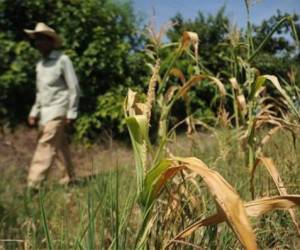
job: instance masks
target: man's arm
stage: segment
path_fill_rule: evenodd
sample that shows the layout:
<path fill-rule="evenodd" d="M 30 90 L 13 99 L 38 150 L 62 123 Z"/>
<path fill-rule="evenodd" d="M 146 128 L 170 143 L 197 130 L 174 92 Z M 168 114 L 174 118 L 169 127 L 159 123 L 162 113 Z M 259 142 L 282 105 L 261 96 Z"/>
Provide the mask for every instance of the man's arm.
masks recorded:
<path fill-rule="evenodd" d="M 80 97 L 81 92 L 76 74 L 73 67 L 72 63 L 68 56 L 64 55 L 62 59 L 63 67 L 63 75 L 69 90 L 69 104 L 67 114 L 67 121 L 73 120 L 77 118 L 78 112 L 79 99 Z"/>
<path fill-rule="evenodd" d="M 36 125 L 40 112 L 40 95 L 38 89 L 37 89 L 35 102 L 34 105 L 33 105 L 28 117 L 28 121 L 29 125 L 33 126 Z"/>

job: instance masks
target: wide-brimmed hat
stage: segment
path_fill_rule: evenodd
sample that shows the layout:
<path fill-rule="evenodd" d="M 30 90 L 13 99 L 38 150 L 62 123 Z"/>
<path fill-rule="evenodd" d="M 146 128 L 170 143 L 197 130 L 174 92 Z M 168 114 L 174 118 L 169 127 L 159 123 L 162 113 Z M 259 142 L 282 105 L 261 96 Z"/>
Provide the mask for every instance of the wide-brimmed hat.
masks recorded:
<path fill-rule="evenodd" d="M 38 34 L 42 34 L 52 38 L 54 42 L 54 46 L 57 47 L 58 47 L 61 45 L 62 41 L 58 34 L 57 34 L 55 30 L 48 26 L 44 23 L 42 22 L 38 22 L 40 23 L 37 23 L 34 30 L 26 29 L 23 30 L 28 34 L 28 35 L 30 38 L 35 39 L 35 35 Z"/>

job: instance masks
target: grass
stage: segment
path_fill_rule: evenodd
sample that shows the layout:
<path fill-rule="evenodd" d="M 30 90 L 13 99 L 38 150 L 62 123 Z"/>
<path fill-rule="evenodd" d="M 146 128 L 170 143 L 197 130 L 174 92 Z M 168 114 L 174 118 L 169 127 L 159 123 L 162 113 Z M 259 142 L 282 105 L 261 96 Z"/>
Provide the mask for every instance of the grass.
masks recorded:
<path fill-rule="evenodd" d="M 136 203 L 136 187 L 133 163 L 115 166 L 93 177 L 83 185 L 65 188 L 51 182 L 47 183 L 38 195 L 31 197 L 26 196 L 24 192 L 24 182 L 27 172 L 14 166 L 2 170 L 0 181 L 0 249 L 133 249 L 137 232 L 142 221 L 141 213 Z M 200 177 L 193 178 L 192 181 L 179 175 L 165 187 L 162 195 L 155 205 L 156 220 L 152 223 L 151 234 L 147 240 L 149 249 L 160 249 L 164 241 L 170 239 L 198 218 L 203 218 L 215 213 L 215 206 L 208 191 Z M 232 131 L 221 131 L 219 139 L 221 143 L 217 143 L 215 138 L 210 135 L 198 135 L 189 140 L 179 136 L 172 146 L 177 155 L 191 155 L 199 157 L 209 166 L 219 172 L 238 192 L 244 201 L 251 201 L 251 194 L 249 190 L 249 175 L 244 155 L 231 136 Z M 299 249 L 300 243 L 296 231 L 287 211 L 276 211 L 250 221 L 254 227 L 260 249 Z M 295 147 L 289 134 L 283 132 L 272 138 L 265 150 L 265 154 L 272 157 L 278 168 L 289 193 L 300 193 L 299 146 L 298 138 Z M 200 229 L 187 239 L 189 243 L 210 249 L 241 249 L 240 244 L 228 226 L 224 223 L 219 225 Z M 256 198 L 267 195 L 277 195 L 277 190 L 266 170 L 261 165 L 257 170 L 254 181 Z M 176 244 L 177 249 L 193 249 L 190 245 Z M 110 165 L 117 165 L 114 161 Z M 299 213 L 296 209 L 297 214 L 299 219 Z M 223 145 L 221 149 L 218 145 Z"/>
<path fill-rule="evenodd" d="M 20 178 L 11 176 L 9 173 L 4 174 L 1 183 L 1 235 L 1 239 L 22 239 L 30 249 L 70 249 L 74 248 L 81 249 L 106 249 L 111 244 L 116 232 L 118 231 L 118 217 L 122 214 L 118 212 L 118 206 L 124 207 L 127 197 L 131 196 L 130 192 L 133 191 L 131 184 L 127 182 L 128 175 L 123 169 L 119 176 L 115 171 L 100 175 L 91 180 L 84 186 L 68 188 L 64 188 L 56 185 L 46 185 L 40 193 L 33 197 L 27 197 L 24 193 L 19 193 L 13 189 L 5 189 L 6 181 L 13 182 L 16 186 L 20 184 Z M 4 244 L 4 249 L 22 249 L 20 242 L 8 242 Z M 117 192 L 117 185 L 119 181 L 122 188 Z M 124 197 L 119 204 L 118 197 Z M 122 239 L 119 239 L 119 246 Z"/>

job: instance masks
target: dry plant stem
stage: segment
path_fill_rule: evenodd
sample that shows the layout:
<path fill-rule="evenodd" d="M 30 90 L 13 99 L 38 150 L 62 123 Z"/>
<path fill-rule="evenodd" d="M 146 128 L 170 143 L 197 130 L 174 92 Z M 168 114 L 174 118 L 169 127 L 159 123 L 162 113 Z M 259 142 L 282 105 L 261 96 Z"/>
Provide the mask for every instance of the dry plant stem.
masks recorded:
<path fill-rule="evenodd" d="M 155 100 L 155 91 L 158 78 L 159 74 L 160 64 L 160 59 L 157 59 L 156 62 L 153 72 L 152 76 L 149 83 L 147 96 L 146 107 L 146 114 L 149 126 L 150 126 L 150 122 L 151 116 L 152 105 Z"/>

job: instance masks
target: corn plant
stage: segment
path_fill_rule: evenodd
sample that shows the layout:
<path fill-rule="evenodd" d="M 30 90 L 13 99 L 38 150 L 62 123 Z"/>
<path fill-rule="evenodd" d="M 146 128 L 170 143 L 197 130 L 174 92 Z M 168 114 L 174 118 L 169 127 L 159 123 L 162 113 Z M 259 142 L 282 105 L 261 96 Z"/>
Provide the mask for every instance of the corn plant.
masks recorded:
<path fill-rule="evenodd" d="M 260 75 L 260 72 L 252 66 L 252 61 L 274 33 L 286 22 L 290 25 L 295 41 L 296 45 L 299 46 L 299 41 L 293 20 L 291 16 L 287 16 L 283 18 L 276 24 L 262 42 L 255 48 L 253 43 L 252 34 L 252 27 L 249 16 L 251 4 L 252 1 L 245 1 L 248 17 L 248 24 L 246 36 L 246 43 L 242 42 L 239 32 L 233 29 L 229 37 L 229 42 L 231 53 L 230 61 L 232 62 L 231 73 L 232 76 L 229 80 L 231 87 L 231 95 L 227 95 L 232 99 L 233 104 L 235 124 L 238 130 L 242 126 L 240 130 L 242 134 L 241 139 L 243 143 L 246 154 L 247 163 L 246 164 L 251 174 L 250 187 L 253 199 L 254 197 L 254 190 L 253 181 L 255 168 L 260 157 L 264 157 L 262 150 L 263 146 L 268 142 L 269 138 L 281 129 L 285 129 L 293 133 L 293 130 L 299 126 L 293 122 L 289 113 L 293 113 L 298 119 L 300 118 L 298 110 L 287 89 L 293 89 L 293 95 L 298 95 L 297 86 L 293 80 L 292 73 L 290 74 L 291 84 L 289 84 L 283 79 L 281 79 L 285 86 L 282 85 L 276 76 L 270 75 Z M 265 131 L 266 135 L 259 140 L 259 131 Z M 276 99 L 269 91 L 276 91 L 278 97 Z M 247 52 L 245 57 L 240 51 L 244 49 Z"/>
<path fill-rule="evenodd" d="M 197 228 L 226 221 L 230 226 L 242 245 L 247 249 L 257 249 L 256 238 L 248 217 L 255 217 L 275 209 L 287 209 L 300 204 L 300 196 L 287 195 L 275 197 L 269 197 L 245 203 L 231 185 L 217 172 L 211 169 L 202 161 L 193 157 L 186 158 L 174 156 L 167 147 L 169 138 L 173 130 L 169 128 L 168 120 L 172 107 L 177 100 L 185 97 L 189 89 L 196 83 L 204 79 L 209 79 L 219 87 L 221 96 L 225 97 L 226 93 L 224 86 L 219 79 L 207 73 L 201 74 L 199 70 L 187 81 L 180 70 L 173 67 L 175 63 L 183 53 L 190 53 L 189 46 L 193 45 L 195 54 L 191 63 L 197 62 L 198 35 L 191 32 L 185 32 L 174 53 L 167 59 L 167 63 L 160 58 L 159 53 L 161 46 L 157 39 L 153 39 L 154 43 L 152 57 L 155 61 L 151 78 L 148 87 L 147 98 L 145 102 L 139 101 L 139 94 L 129 89 L 124 105 L 124 111 L 134 153 L 136 172 L 136 177 L 138 200 L 142 216 L 142 222 L 137 235 L 135 248 L 140 249 L 146 249 L 152 247 L 148 241 L 154 224 L 160 211 L 155 211 L 155 206 L 165 189 L 167 182 L 171 181 L 179 172 L 184 179 L 184 172 L 191 172 L 201 177 L 216 201 L 218 213 L 214 216 L 198 221 L 176 236 L 173 240 L 165 241 L 159 247 L 163 248 L 180 243 Z M 150 142 L 149 131 L 153 106 L 158 106 L 160 113 L 158 132 L 158 140 L 155 146 Z M 179 86 L 169 86 L 168 81 L 171 75 L 178 77 L 183 84 Z M 285 99 L 289 104 L 289 99 L 277 83 L 273 81 L 275 87 L 283 93 Z M 264 76 L 256 83 L 262 86 L 265 80 L 273 77 Z M 175 205 L 171 203 L 170 206 L 179 207 Z M 222 101 L 221 111 L 224 107 Z M 169 198 L 166 202 L 173 201 Z"/>
<path fill-rule="evenodd" d="M 274 134 L 283 129 L 290 131 L 293 135 L 293 132 L 299 126 L 293 122 L 289 113 L 293 113 L 299 120 L 300 116 L 294 102 L 286 89 L 293 89 L 294 95 L 298 96 L 297 86 L 293 80 L 292 73 L 290 75 L 291 84 L 289 84 L 283 79 L 280 80 L 287 86 L 282 86 L 276 76 L 270 75 L 260 75 L 259 71 L 252 66 L 252 61 L 270 38 L 285 22 L 289 23 L 292 30 L 296 45 L 299 46 L 299 42 L 294 23 L 291 16 L 287 16 L 281 19 L 273 28 L 260 45 L 255 49 L 252 37 L 252 30 L 249 16 L 251 1 L 245 1 L 248 15 L 247 40 L 246 44 L 240 41 L 240 35 L 237 31 L 233 29 L 229 37 L 229 42 L 231 49 L 231 60 L 232 64 L 231 71 L 232 76 L 229 80 L 231 87 L 231 96 L 233 103 L 235 126 L 243 134 L 240 138 L 243 144 L 246 154 L 247 164 L 250 174 L 250 188 L 253 200 L 255 196 L 253 179 L 256 167 L 260 162 L 264 165 L 270 174 L 278 190 L 281 195 L 286 195 L 287 193 L 276 167 L 270 158 L 264 156 L 262 149 Z M 279 97 L 275 98 L 269 93 L 270 88 L 269 82 L 276 91 Z M 299 234 L 299 226 L 296 221 L 294 211 L 290 210 L 291 216 Z M 243 53 L 240 53 L 242 49 L 246 49 L 247 53 L 245 58 L 241 57 Z M 259 132 L 264 131 L 265 135 L 259 140 Z M 279 188 L 281 184 L 283 189 Z M 238 128 L 242 125 L 241 129 Z"/>

